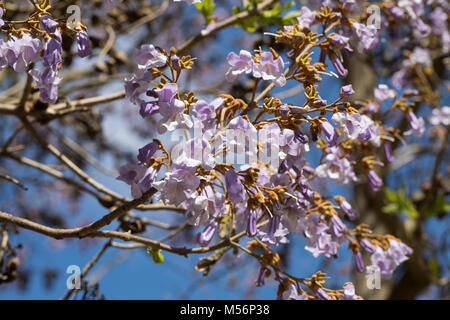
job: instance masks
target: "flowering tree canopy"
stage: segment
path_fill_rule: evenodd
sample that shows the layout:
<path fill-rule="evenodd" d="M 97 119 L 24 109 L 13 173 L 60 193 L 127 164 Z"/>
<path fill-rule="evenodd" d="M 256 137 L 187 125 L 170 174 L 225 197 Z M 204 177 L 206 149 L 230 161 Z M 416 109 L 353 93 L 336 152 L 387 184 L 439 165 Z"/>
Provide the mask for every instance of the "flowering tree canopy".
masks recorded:
<path fill-rule="evenodd" d="M 2 200 L 0 215 L 0 287 L 26 281 L 26 260 L 32 258 L 34 247 L 100 246 L 100 251 L 86 264 L 74 286 L 67 286 L 66 300 L 77 296 L 78 289 L 84 290 L 84 297 L 100 297 L 101 282 L 87 281 L 87 275 L 107 250 L 143 250 L 160 267 L 179 255 L 196 260 L 186 267 L 212 279 L 217 268 L 240 273 L 239 293 L 269 286 L 272 299 L 303 300 L 353 300 L 367 298 L 415 298 L 427 293 L 436 298 L 445 297 L 449 284 L 448 247 L 448 135 L 450 120 L 448 70 L 450 50 L 449 3 L 444 0 L 363 1 L 359 0 L 257 1 L 172 0 L 154 1 L 136 0 L 72 1 L 0 1 L 0 66 L 1 74 L 0 113 L 3 119 L 0 165 Z M 315 271 L 301 264 L 303 256 L 323 262 Z M 326 265 L 335 259 L 345 271 L 336 272 Z M 47 266 L 46 278 L 53 279 L 59 270 Z M 298 268 L 291 267 L 292 261 L 300 260 Z"/>

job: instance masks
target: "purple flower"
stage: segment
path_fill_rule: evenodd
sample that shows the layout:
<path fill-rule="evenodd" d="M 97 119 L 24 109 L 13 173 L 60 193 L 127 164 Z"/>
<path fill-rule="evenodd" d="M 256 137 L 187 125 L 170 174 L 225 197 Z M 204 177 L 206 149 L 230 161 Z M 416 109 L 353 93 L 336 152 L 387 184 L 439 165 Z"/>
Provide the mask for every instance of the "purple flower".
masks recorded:
<path fill-rule="evenodd" d="M 373 242 L 371 242 L 365 238 L 363 238 L 360 243 L 361 245 L 368 253 L 373 254 L 376 250 L 376 246 L 371 243 Z"/>
<path fill-rule="evenodd" d="M 137 158 L 139 162 L 140 163 L 144 165 L 148 164 L 152 157 L 156 152 L 158 150 L 158 146 L 159 146 L 157 142 L 152 142 L 141 148 L 139 149 L 139 153 L 137 157 Z"/>
<path fill-rule="evenodd" d="M 358 180 L 351 164 L 347 158 L 340 156 L 339 150 L 335 147 L 331 147 L 322 164 L 321 164 L 316 168 L 316 172 L 317 176 L 323 178 L 327 177 L 336 181 L 337 184 L 347 184 L 352 181 L 356 181 Z"/>
<path fill-rule="evenodd" d="M 149 101 L 147 102 L 142 102 L 140 105 L 140 112 L 139 110 L 140 115 L 144 118 L 151 116 L 159 111 L 159 106 L 156 101 Z"/>
<path fill-rule="evenodd" d="M 395 91 L 391 89 L 386 85 L 384 84 L 380 84 L 374 91 L 374 95 L 376 99 L 378 102 L 382 102 L 386 100 L 393 99 L 395 98 Z"/>
<path fill-rule="evenodd" d="M 121 180 L 127 184 L 131 184 L 139 180 L 144 176 L 146 169 L 147 168 L 141 165 L 133 165 L 128 164 L 121 166 L 119 169 L 119 175 L 116 180 Z"/>
<path fill-rule="evenodd" d="M 257 279 L 256 280 L 256 286 L 259 287 L 263 286 L 265 282 L 265 280 L 264 282 L 265 276 L 266 268 L 262 266 L 260 266 L 260 267 Z"/>
<path fill-rule="evenodd" d="M 40 22 L 43 29 L 48 33 L 55 33 L 58 23 L 51 18 L 51 17 L 47 15 L 43 15 L 45 16 L 42 16 Z"/>
<path fill-rule="evenodd" d="M 319 300 L 332 300 L 332 299 L 322 288 L 318 288 L 316 291 L 317 296 Z"/>
<path fill-rule="evenodd" d="M 344 10 L 352 10 L 353 5 L 355 4 L 355 0 L 341 0 L 342 6 Z"/>
<path fill-rule="evenodd" d="M 227 61 L 230 66 L 225 75 L 227 81 L 232 82 L 236 80 L 239 75 L 243 74 L 247 74 L 252 72 L 253 68 L 253 61 L 251 53 L 245 50 L 241 50 L 238 56 L 235 52 L 230 52 L 227 57 Z"/>
<path fill-rule="evenodd" d="M 401 19 L 404 15 L 404 14 L 403 10 L 396 6 L 392 5 L 388 5 L 388 10 L 389 12 L 395 20 L 397 20 Z"/>
<path fill-rule="evenodd" d="M 208 185 L 209 186 L 204 187 L 200 193 L 196 192 L 192 192 L 186 193 L 188 198 L 183 204 L 189 216 L 188 222 L 191 224 L 196 226 L 201 225 L 207 225 L 211 223 L 211 219 L 219 217 L 226 212 L 225 199 L 224 195 L 218 192 L 214 191 L 212 187 Z"/>
<path fill-rule="evenodd" d="M 390 163 L 394 160 L 394 156 L 392 154 L 391 144 L 386 142 L 384 144 L 384 150 L 386 159 L 388 163 Z"/>
<path fill-rule="evenodd" d="M 288 243 L 288 239 L 285 237 L 289 233 L 288 229 L 284 227 L 280 222 L 280 217 L 276 215 L 270 219 L 268 224 L 265 229 L 265 231 L 259 231 L 258 233 L 262 241 L 275 245 L 279 243 Z"/>
<path fill-rule="evenodd" d="M 202 137 L 191 139 L 178 145 L 181 149 L 177 155 L 174 148 L 172 151 L 172 159 L 174 163 L 183 163 L 191 167 L 202 166 L 206 170 L 211 170 L 215 167 L 216 161 L 212 148 L 209 142 Z"/>
<path fill-rule="evenodd" d="M 448 32 L 447 22 L 448 16 L 446 12 L 440 7 L 436 7 L 433 11 L 429 16 L 433 26 L 433 30 L 432 28 L 433 33 L 438 34 Z"/>
<path fill-rule="evenodd" d="M 196 3 L 200 3 L 203 1 L 201 0 L 174 0 L 174 2 L 185 2 L 189 4 L 190 5 Z"/>
<path fill-rule="evenodd" d="M 284 173 L 289 170 L 288 162 L 285 158 L 280 164 L 278 171 L 279 174 Z"/>
<path fill-rule="evenodd" d="M 370 170 L 367 175 L 367 180 L 372 191 L 375 192 L 379 191 L 379 189 L 383 186 L 383 182 L 379 177 L 374 170 Z"/>
<path fill-rule="evenodd" d="M 254 77 L 258 78 L 262 78 L 264 80 L 271 80 L 276 86 L 281 87 L 285 85 L 286 79 L 284 75 L 283 76 L 284 63 L 281 56 L 274 60 L 274 58 L 271 52 L 265 52 L 260 55 L 260 62 L 253 65 L 253 73 Z"/>
<path fill-rule="evenodd" d="M 167 204 L 179 205 L 191 195 L 200 184 L 200 178 L 195 173 L 197 168 L 193 167 L 189 167 L 184 164 L 178 164 L 174 163 L 172 166 L 171 171 L 165 173 L 164 180 L 160 181 L 154 183 L 154 187 L 161 193 L 161 199 Z"/>
<path fill-rule="evenodd" d="M 250 210 L 250 211 L 248 214 L 248 219 L 246 232 L 249 237 L 253 237 L 257 235 L 258 230 L 256 226 L 257 214 L 255 210 Z"/>
<path fill-rule="evenodd" d="M 43 63 L 44 69 L 42 72 L 35 69 L 30 71 L 29 73 L 36 82 L 36 87 L 40 89 L 40 100 L 45 103 L 55 103 L 58 98 L 58 86 L 62 80 L 59 76 L 59 67 L 62 61 L 62 37 L 60 32 L 57 28 L 58 24 L 48 16 L 43 16 L 41 19 L 41 25 L 47 32 L 52 33 L 52 36 L 46 41 L 45 46 Z"/>
<path fill-rule="evenodd" d="M 26 33 L 20 38 L 13 36 L 8 40 L 10 50 L 12 50 L 6 54 L 9 56 L 7 60 L 11 62 L 13 67 L 16 72 L 21 72 L 25 71 L 30 64 L 40 59 L 39 51 L 41 50 L 42 44 L 40 40 L 35 38 L 32 38 L 30 34 Z"/>
<path fill-rule="evenodd" d="M 436 126 L 437 125 L 441 125 L 446 126 L 450 125 L 450 107 L 448 106 L 444 106 L 442 107 L 433 109 L 432 112 L 432 116 L 430 117 L 430 121 L 432 125 Z"/>
<path fill-rule="evenodd" d="M 47 103 L 55 103 L 58 98 L 58 86 L 62 79 L 58 76 L 58 72 L 53 68 L 47 67 L 41 72 L 38 70 L 34 69 L 29 72 L 33 79 L 36 83 L 36 88 L 40 89 L 40 94 L 39 98 L 42 102 Z"/>
<path fill-rule="evenodd" d="M 411 129 L 405 132 L 404 135 L 410 135 L 412 134 L 417 137 L 421 137 L 425 130 L 425 123 L 423 118 L 417 118 L 415 114 L 413 112 L 409 112 L 407 116 Z"/>
<path fill-rule="evenodd" d="M 4 20 L 2 18 L 4 13 L 2 8 L 0 8 L 0 27 L 1 29 L 4 25 Z"/>
<path fill-rule="evenodd" d="M 89 37 L 86 31 L 82 30 L 83 31 L 77 32 L 76 37 L 77 45 L 78 55 L 82 58 L 89 56 L 92 52 Z"/>
<path fill-rule="evenodd" d="M 150 81 L 153 80 L 153 76 L 151 72 L 146 71 L 144 72 L 139 72 L 129 77 L 124 79 L 124 84 L 126 96 L 132 103 L 136 104 L 141 105 L 141 116 L 145 117 L 151 114 L 151 108 L 147 105 L 142 106 L 143 103 L 145 103 L 139 96 L 144 93 L 148 90 Z"/>
<path fill-rule="evenodd" d="M 218 227 L 218 223 L 214 220 L 212 220 L 206 227 L 203 232 L 197 234 L 195 240 L 203 247 L 209 246 L 208 245 L 212 239 Z"/>
<path fill-rule="evenodd" d="M 348 71 L 343 65 L 341 61 L 337 55 L 333 54 L 332 53 L 329 57 L 333 65 L 336 70 L 339 77 L 344 78 L 348 75 Z"/>
<path fill-rule="evenodd" d="M 325 121 L 321 123 L 322 134 L 323 133 L 325 137 L 325 138 L 328 143 L 329 146 L 333 146 L 336 145 L 338 135 L 336 131 L 332 125 L 327 121 Z"/>
<path fill-rule="evenodd" d="M 416 38 L 423 38 L 429 36 L 431 32 L 431 28 L 429 25 L 425 24 L 421 18 L 418 18 L 415 22 L 415 27 L 413 33 Z"/>
<path fill-rule="evenodd" d="M 304 6 L 301 9 L 301 16 L 297 18 L 298 22 L 298 25 L 302 28 L 307 28 L 309 29 L 315 22 L 316 13 L 315 11 L 311 11 L 308 7 Z"/>
<path fill-rule="evenodd" d="M 354 94 L 356 92 L 353 89 L 351 84 L 344 86 L 340 89 L 340 96 L 343 97 L 348 97 Z"/>
<path fill-rule="evenodd" d="M 331 40 L 333 44 L 336 48 L 340 50 L 344 49 L 347 53 L 353 53 L 353 49 L 350 47 L 349 42 L 350 38 L 344 36 L 340 34 L 333 34 L 333 36 L 331 36 Z M 324 62 L 325 56 L 325 52 L 321 50 L 321 55 L 319 60 L 320 62 Z"/>
<path fill-rule="evenodd" d="M 413 250 L 408 246 L 401 242 L 396 240 L 390 239 L 389 242 L 389 255 L 393 260 L 396 265 L 399 265 L 405 261 L 408 260 L 408 256 L 412 254 Z"/>
<path fill-rule="evenodd" d="M 179 124 L 185 125 L 187 127 L 192 127 L 192 123 L 188 115 L 184 114 L 183 113 L 185 106 L 184 102 L 176 98 L 178 91 L 178 87 L 176 83 L 168 83 L 161 89 L 157 90 L 158 97 L 159 113 L 164 117 L 159 121 L 158 132 L 161 134 L 168 130 L 169 131 L 174 131 Z"/>
<path fill-rule="evenodd" d="M 307 296 L 304 294 L 299 294 L 295 285 L 292 284 L 291 283 L 283 293 L 281 297 L 282 300 L 308 300 Z"/>
<path fill-rule="evenodd" d="M 391 239 L 389 242 L 389 246 L 388 250 L 384 250 L 380 247 L 376 247 L 375 252 L 371 256 L 371 261 L 373 265 L 379 268 L 382 277 L 388 278 L 391 277 L 396 268 L 402 263 L 408 259 L 408 256 L 412 254 L 412 249 L 403 243 L 396 240 Z"/>
<path fill-rule="evenodd" d="M 374 102 L 369 102 L 365 107 L 364 111 L 368 114 L 372 114 L 378 112 L 380 106 L 376 103 Z"/>
<path fill-rule="evenodd" d="M 11 45 L 11 41 L 4 42 L 1 38 L 0 41 L 0 70 L 9 66 L 12 66 L 13 64 L 17 59 L 17 53 Z"/>
<path fill-rule="evenodd" d="M 355 253 L 354 252 L 354 256 L 357 269 L 360 272 L 364 272 L 364 269 L 365 267 L 361 252 L 359 251 Z"/>
<path fill-rule="evenodd" d="M 380 137 L 380 131 L 379 126 L 374 123 L 372 119 L 365 115 L 362 115 L 358 113 L 349 114 L 344 112 L 339 112 L 332 115 L 332 120 L 336 123 L 338 127 L 344 129 L 344 133 L 341 135 L 340 140 L 345 140 L 343 139 L 349 138 L 353 140 L 359 140 L 363 142 L 368 142 L 372 143 L 376 147 L 380 146 L 381 142 Z"/>
<path fill-rule="evenodd" d="M 228 197 L 228 198 L 231 202 L 236 203 L 241 202 L 246 200 L 246 194 L 244 188 L 244 187 L 239 179 L 239 177 L 233 169 L 228 169 L 225 175 L 225 181 Z"/>
<path fill-rule="evenodd" d="M 355 288 L 353 284 L 349 282 L 349 283 L 344 284 L 344 300 L 361 300 L 361 298 L 355 294 Z"/>
<path fill-rule="evenodd" d="M 280 106 L 279 109 L 280 114 L 285 117 L 289 115 L 290 109 L 288 105 L 284 104 Z"/>
<path fill-rule="evenodd" d="M 343 222 L 339 217 L 338 215 L 333 215 L 331 219 L 333 229 L 332 227 L 332 229 L 334 233 L 337 237 L 342 237 L 347 229 L 346 225 Z"/>
<path fill-rule="evenodd" d="M 352 220 L 356 219 L 359 215 L 357 211 L 353 209 L 349 202 L 344 199 L 345 200 L 340 201 L 339 204 L 341 208 L 346 214 L 350 220 Z"/>
<path fill-rule="evenodd" d="M 419 47 L 416 47 L 411 54 L 409 58 L 409 61 L 414 64 L 420 64 L 424 66 L 430 66 L 432 63 L 428 49 L 424 49 Z"/>
<path fill-rule="evenodd" d="M 204 129 L 208 129 L 212 128 L 215 123 L 216 112 L 224 106 L 224 99 L 220 97 L 213 100 L 209 105 L 206 101 L 202 100 L 197 101 L 193 108 L 195 112 L 197 117 L 202 123 Z"/>
<path fill-rule="evenodd" d="M 133 55 L 133 59 L 138 63 L 138 69 L 142 70 L 146 70 L 150 68 L 158 67 L 162 67 L 166 64 L 167 60 L 166 56 L 163 54 L 151 44 L 143 44 L 140 49 L 134 49 Z"/>
<path fill-rule="evenodd" d="M 406 69 L 402 68 L 393 74 L 391 80 L 393 85 L 397 88 L 402 88 L 411 84 L 412 83 L 408 76 L 408 73 Z"/>
<path fill-rule="evenodd" d="M 311 252 L 315 258 L 321 254 L 323 254 L 327 257 L 336 256 L 337 254 L 338 242 L 336 242 L 333 236 L 330 232 L 328 225 L 320 220 L 320 216 L 317 214 L 311 214 L 305 219 L 301 219 L 297 228 L 297 233 L 305 235 L 307 242 L 307 246 L 305 246 L 305 249 Z"/>
<path fill-rule="evenodd" d="M 355 22 L 352 24 L 352 28 L 355 34 L 356 38 L 358 42 L 358 51 L 363 52 L 361 51 L 370 50 L 376 47 L 379 42 L 377 34 L 377 28 L 373 25 L 366 26 L 365 24 Z"/>
<path fill-rule="evenodd" d="M 131 186 L 131 193 L 134 198 L 140 198 L 144 192 L 147 192 L 151 188 L 156 177 L 157 171 L 153 168 L 147 168 L 141 164 L 133 165 L 127 164 L 119 167 L 119 176 L 115 179 L 123 181 Z"/>

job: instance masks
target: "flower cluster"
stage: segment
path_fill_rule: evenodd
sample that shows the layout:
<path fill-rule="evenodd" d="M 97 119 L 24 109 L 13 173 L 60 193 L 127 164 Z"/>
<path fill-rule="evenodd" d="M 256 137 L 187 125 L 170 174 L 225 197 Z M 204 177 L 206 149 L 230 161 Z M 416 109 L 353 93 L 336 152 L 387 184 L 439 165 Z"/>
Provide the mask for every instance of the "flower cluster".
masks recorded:
<path fill-rule="evenodd" d="M 153 154 L 137 165 L 121 167 L 119 179 L 131 185 L 133 196 L 140 195 L 152 186 L 157 190 L 156 199 L 183 209 L 190 224 L 201 227 L 193 240 L 203 247 L 210 246 L 215 237 L 225 238 L 242 232 L 252 239 L 245 250 L 257 258 L 260 264 L 256 285 L 264 285 L 264 279 L 272 276 L 280 282 L 278 298 L 283 299 L 359 299 L 352 284 L 347 283 L 342 290 L 328 290 L 323 285 L 323 276 L 320 272 L 307 279 L 295 278 L 280 272 L 279 259 L 273 248 L 287 242 L 293 234 L 306 239 L 305 249 L 314 256 L 337 257 L 343 244 L 347 244 L 354 254 L 356 270 L 364 272 L 363 252 L 369 253 L 372 266 L 379 268 L 383 277 L 391 277 L 395 269 L 411 255 L 412 249 L 393 236 L 373 234 L 365 224 L 359 224 L 353 229 L 346 220 L 358 221 L 359 214 L 342 195 L 325 196 L 320 181 L 342 184 L 365 182 L 372 192 L 379 192 L 385 183 L 376 168 L 393 161 L 391 144 L 410 136 L 421 137 L 425 130 L 425 120 L 416 113 L 412 99 L 423 92 L 405 90 L 401 95 L 387 84 L 378 84 L 371 99 L 356 103 L 347 100 L 356 93 L 351 83 L 341 87 L 333 101 L 328 102 L 320 97 L 318 89 L 324 75 L 344 78 L 349 74 L 342 57 L 360 51 L 374 50 L 380 45 L 383 28 L 390 28 L 394 18 L 404 23 L 413 23 L 417 28 L 415 37 L 420 37 L 430 32 L 422 16 L 420 4 L 414 21 L 408 21 L 409 12 L 403 4 L 382 4 L 383 12 L 379 27 L 369 24 L 366 16 L 358 14 L 358 5 L 353 1 L 327 1 L 327 5 L 303 7 L 297 23 L 287 26 L 272 35 L 277 43 L 289 47 L 286 57 L 290 67 L 285 69 L 283 58 L 272 48 L 258 50 L 253 54 L 245 50 L 229 53 L 226 59 L 228 69 L 224 76 L 227 81 L 234 82 L 244 75 L 252 75 L 253 94 L 248 102 L 225 93 L 208 102 L 195 96 L 193 92 L 181 92 L 180 73 L 191 69 L 193 61 L 190 56 L 178 57 L 174 48 L 169 51 L 150 45 L 144 45 L 132 54 L 137 65 L 133 74 L 125 80 L 126 97 L 137 105 L 143 118 L 158 118 L 157 129 L 160 134 L 183 129 L 188 138 L 175 146 L 173 151 L 164 158 L 154 158 Z M 261 80 L 270 80 L 270 86 L 283 87 L 289 80 L 303 87 L 304 105 L 292 105 L 273 97 L 256 97 Z M 407 85 L 412 82 L 411 69 L 430 67 L 431 59 L 426 49 L 415 48 L 394 77 L 393 85 Z M 386 115 L 400 110 L 410 127 L 401 130 L 390 127 Z M 448 107 L 434 109 L 430 122 L 434 125 L 448 126 Z M 438 8 L 433 11 L 440 27 L 446 21 Z M 309 156 L 314 145 L 322 154 L 318 161 Z M 160 165 L 168 168 L 159 180 L 155 177 Z M 312 49 L 320 51 L 317 61 L 313 60 Z M 384 151 L 384 159 L 380 159 L 380 150 Z M 359 21 L 348 16 L 360 16 Z M 412 7 L 422 2 L 414 1 Z"/>
<path fill-rule="evenodd" d="M 45 103 L 55 103 L 58 98 L 58 86 L 61 81 L 59 74 L 62 62 L 62 32 L 71 35 L 75 34 L 78 52 L 79 57 L 86 57 L 91 54 L 91 50 L 89 38 L 84 26 L 82 24 L 78 30 L 72 30 L 68 24 L 61 24 L 57 22 L 51 17 L 47 11 L 49 8 L 42 9 L 36 5 L 36 11 L 26 20 L 19 23 L 24 24 L 22 28 L 16 29 L 17 23 L 1 20 L 0 25 L 9 25 L 6 32 L 3 28 L 1 31 L 6 33 L 7 41 L 0 39 L 0 70 L 7 67 L 11 67 L 17 72 L 22 72 L 27 71 L 34 81 L 36 87 L 40 93 L 40 100 Z M 42 61 L 43 70 L 39 70 L 35 65 L 40 61 Z M 4 10 L 0 8 L 0 17 L 4 15 Z"/>
<path fill-rule="evenodd" d="M 284 63 L 281 57 L 274 52 L 263 52 L 254 57 L 252 57 L 251 53 L 242 49 L 238 55 L 231 51 L 227 57 L 227 61 L 230 66 L 225 76 L 226 76 L 227 81 L 232 82 L 236 80 L 239 75 L 244 74 L 253 73 L 253 77 L 272 81 L 276 86 L 281 87 L 285 85 L 286 79 L 284 75 L 283 76 Z"/>

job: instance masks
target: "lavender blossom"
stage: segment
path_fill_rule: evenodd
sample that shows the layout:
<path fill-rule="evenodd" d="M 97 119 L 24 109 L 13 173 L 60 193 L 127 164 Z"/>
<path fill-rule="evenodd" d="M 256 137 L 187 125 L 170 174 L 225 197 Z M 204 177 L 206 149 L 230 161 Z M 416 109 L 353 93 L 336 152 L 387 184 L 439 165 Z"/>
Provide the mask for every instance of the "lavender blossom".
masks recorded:
<path fill-rule="evenodd" d="M 361 245 L 368 253 L 373 254 L 376 250 L 377 247 L 374 245 L 368 240 L 364 238 L 363 238 L 360 243 Z"/>
<path fill-rule="evenodd" d="M 367 26 L 364 24 L 356 22 L 352 24 L 352 28 L 355 34 L 356 38 L 358 42 L 357 47 L 359 52 L 370 50 L 376 47 L 379 43 L 376 26 L 371 25 Z"/>
<path fill-rule="evenodd" d="M 327 142 L 329 146 L 333 146 L 336 145 L 338 135 L 336 131 L 332 125 L 327 121 L 325 121 L 321 123 L 322 134 L 323 133 Z"/>
<path fill-rule="evenodd" d="M 253 73 L 254 77 L 258 78 L 262 78 L 264 80 L 271 80 L 276 86 L 281 87 L 285 85 L 286 79 L 283 73 L 284 63 L 281 57 L 274 59 L 274 58 L 271 52 L 265 52 L 260 55 L 260 62 L 253 65 Z"/>
<path fill-rule="evenodd" d="M 247 74 L 253 72 L 253 61 L 251 53 L 245 50 L 241 50 L 238 56 L 235 52 L 230 52 L 227 57 L 227 61 L 230 66 L 228 70 L 225 75 L 227 81 L 232 82 L 236 80 L 241 74 Z"/>
<path fill-rule="evenodd" d="M 353 209 L 349 202 L 348 203 L 345 199 L 341 201 L 340 200 L 339 204 L 341 208 L 346 214 L 350 220 L 352 220 L 356 219 L 359 215 L 357 211 Z"/>
<path fill-rule="evenodd" d="M 198 244 L 199 243 L 202 247 L 206 247 L 211 241 L 215 233 L 218 228 L 218 223 L 214 220 L 212 220 L 206 227 L 203 232 L 197 234 L 195 238 Z"/>
<path fill-rule="evenodd" d="M 361 300 L 361 297 L 357 296 L 355 292 L 355 288 L 353 284 L 351 283 L 348 283 L 344 284 L 344 300 Z"/>
<path fill-rule="evenodd" d="M 233 169 L 228 169 L 225 175 L 225 183 L 228 195 L 228 198 L 231 202 L 236 203 L 241 202 L 246 200 L 246 194 L 243 186 L 239 178 L 239 177 Z"/>
<path fill-rule="evenodd" d="M 432 111 L 432 115 L 430 119 L 431 124 L 435 126 L 439 125 L 448 126 L 450 125 L 450 106 L 444 106 L 442 107 L 433 109 Z"/>
<path fill-rule="evenodd" d="M 338 184 L 347 184 L 352 181 L 356 181 L 358 180 L 351 164 L 346 157 L 341 157 L 338 149 L 334 147 L 335 148 L 329 148 L 329 153 L 325 157 L 323 162 L 316 168 L 316 172 L 317 176 L 323 178 L 327 177 L 334 180 Z"/>
<path fill-rule="evenodd" d="M 351 84 L 344 86 L 340 89 L 340 96 L 343 97 L 348 97 L 354 94 L 355 92 Z"/>
<path fill-rule="evenodd" d="M 361 252 L 359 251 L 355 253 L 354 252 L 354 256 L 357 269 L 360 272 L 364 272 L 364 269 L 365 267 Z"/>
<path fill-rule="evenodd" d="M 281 300 L 308 300 L 306 294 L 299 294 L 297 289 L 295 285 L 291 284 L 290 284 L 284 292 L 282 293 Z"/>
<path fill-rule="evenodd" d="M 374 95 L 376 99 L 378 102 L 382 102 L 386 100 L 393 99 L 394 99 L 396 95 L 394 90 L 390 89 L 389 88 L 388 86 L 384 84 L 380 84 L 374 91 Z"/>
<path fill-rule="evenodd" d="M 374 170 L 370 170 L 367 175 L 367 180 L 372 191 L 375 192 L 379 191 L 379 189 L 383 186 L 383 182 L 379 177 Z"/>
<path fill-rule="evenodd" d="M 78 56 L 82 58 L 86 57 L 92 54 L 92 51 L 90 43 L 89 37 L 86 31 L 82 30 L 82 31 L 77 32 L 76 37 L 77 44 Z"/>
<path fill-rule="evenodd" d="M 315 20 L 316 16 L 316 12 L 309 9 L 308 7 L 304 6 L 301 9 L 301 16 L 297 18 L 298 22 L 298 25 L 302 28 L 308 28 L 308 29 L 316 22 Z"/>
<path fill-rule="evenodd" d="M 134 49 L 133 54 L 133 58 L 138 64 L 138 70 L 146 70 L 151 68 L 160 67 L 164 66 L 166 64 L 167 60 L 166 56 L 163 54 L 151 44 L 143 44 L 140 49 Z"/>
<path fill-rule="evenodd" d="M 417 137 L 421 137 L 425 130 L 425 123 L 423 118 L 417 118 L 417 117 L 413 112 L 409 112 L 407 116 L 411 129 L 405 132 L 404 135 L 410 135 L 412 134 Z"/>
<path fill-rule="evenodd" d="M 391 144 L 386 142 L 385 144 L 384 142 L 384 149 L 386 160 L 389 164 L 390 163 L 394 160 L 394 156 L 392 154 Z"/>
<path fill-rule="evenodd" d="M 144 166 L 139 164 L 135 165 L 126 164 L 119 168 L 119 176 L 115 179 L 125 182 L 131 186 L 131 193 L 134 198 L 138 198 L 142 197 L 142 194 L 150 189 L 156 177 L 156 171 L 152 168 L 147 168 Z"/>
<path fill-rule="evenodd" d="M 161 193 L 161 200 L 168 204 L 179 205 L 189 197 L 192 193 L 198 186 L 200 182 L 200 178 L 195 175 L 196 167 L 189 167 L 183 164 L 173 164 L 171 171 L 165 173 L 165 176 L 163 180 L 154 183 L 154 187 Z"/>
<path fill-rule="evenodd" d="M 342 62 L 338 56 L 334 54 L 333 54 L 329 56 L 332 63 L 339 77 L 344 78 L 348 75 L 348 70 L 343 66 Z"/>
<path fill-rule="evenodd" d="M 151 159 L 155 153 L 158 149 L 158 143 L 156 142 L 152 142 L 139 149 L 139 153 L 137 157 L 138 160 L 140 164 L 146 165 Z"/>

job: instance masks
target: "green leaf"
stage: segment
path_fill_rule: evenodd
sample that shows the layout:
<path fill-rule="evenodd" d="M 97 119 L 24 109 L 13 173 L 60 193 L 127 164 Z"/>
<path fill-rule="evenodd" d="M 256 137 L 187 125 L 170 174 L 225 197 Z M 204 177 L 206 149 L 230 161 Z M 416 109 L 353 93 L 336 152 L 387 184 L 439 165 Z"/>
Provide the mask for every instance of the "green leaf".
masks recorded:
<path fill-rule="evenodd" d="M 388 188 L 384 188 L 384 192 L 389 201 L 393 202 L 397 202 L 398 198 L 397 194 L 392 190 Z"/>
<path fill-rule="evenodd" d="M 396 191 L 392 190 L 386 187 L 384 190 L 385 195 L 389 202 L 382 208 L 383 212 L 390 214 L 399 214 L 404 213 L 412 219 L 417 219 L 419 215 L 418 214 L 417 210 L 411 200 L 407 195 L 403 187 Z"/>
<path fill-rule="evenodd" d="M 395 203 L 390 203 L 388 204 L 382 208 L 382 211 L 385 213 L 390 214 L 394 214 L 399 212 L 399 206 Z"/>
<path fill-rule="evenodd" d="M 280 26 L 288 25 L 293 23 L 292 20 L 296 17 L 300 15 L 299 11 L 288 12 L 284 17 L 280 15 L 287 10 L 295 5 L 295 1 L 290 1 L 283 6 L 278 3 L 273 8 L 263 11 L 260 16 L 256 16 L 248 18 L 241 22 L 240 25 L 244 30 L 248 32 L 252 32 L 256 31 L 261 24 L 267 25 L 268 24 L 272 24 Z M 243 2 L 242 9 L 237 7 L 233 7 L 233 15 L 237 14 L 243 11 L 249 11 L 254 9 L 258 1 L 250 0 L 244 0 Z"/>
<path fill-rule="evenodd" d="M 443 195 L 439 195 L 425 210 L 425 217 L 428 218 L 432 217 L 441 213 L 444 213 L 450 211 L 450 202 L 449 202 L 445 199 Z"/>
<path fill-rule="evenodd" d="M 208 24 L 211 22 L 214 9 L 216 5 L 214 0 L 204 0 L 200 3 L 195 3 L 195 5 L 200 12 L 201 12 L 205 19 L 206 24 Z"/>
<path fill-rule="evenodd" d="M 303 13 L 299 10 L 295 10 L 287 13 L 282 17 L 283 23 L 283 25 L 290 25 L 294 24 L 297 17 L 301 16 L 301 13 Z"/>
<path fill-rule="evenodd" d="M 153 262 L 156 264 L 160 264 L 164 262 L 164 258 L 160 249 L 148 248 L 147 249 L 147 253 L 152 255 Z"/>
<path fill-rule="evenodd" d="M 428 265 L 430 272 L 431 273 L 433 277 L 438 278 L 439 276 L 439 266 L 438 262 L 436 258 L 434 258 L 428 261 Z"/>

